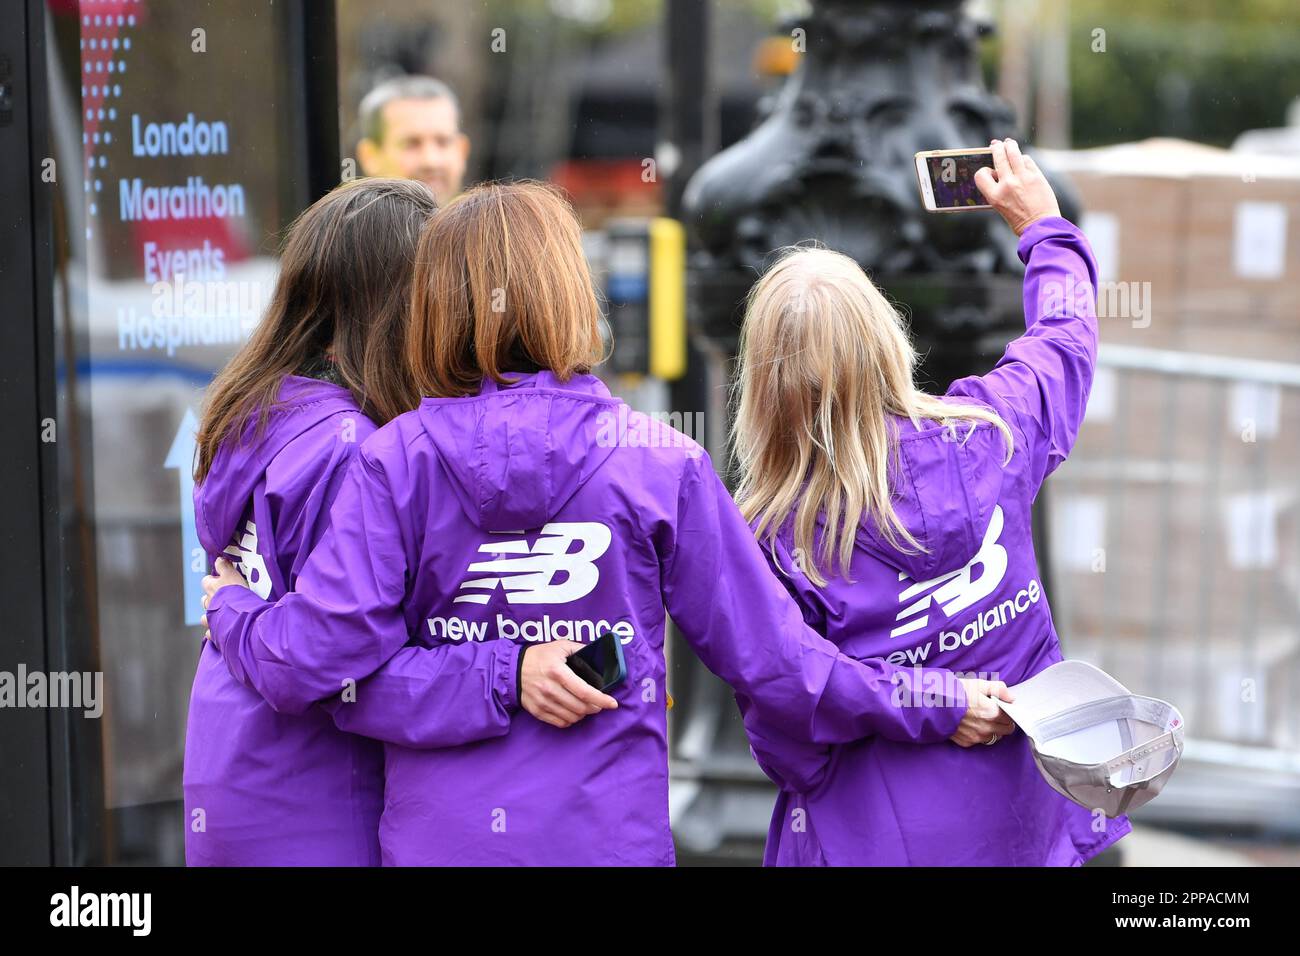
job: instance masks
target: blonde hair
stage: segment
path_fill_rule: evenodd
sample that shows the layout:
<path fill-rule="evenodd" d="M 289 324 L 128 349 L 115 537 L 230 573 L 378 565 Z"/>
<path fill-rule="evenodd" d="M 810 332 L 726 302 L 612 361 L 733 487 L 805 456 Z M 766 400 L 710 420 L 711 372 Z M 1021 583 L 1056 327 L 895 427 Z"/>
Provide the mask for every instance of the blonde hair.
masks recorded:
<path fill-rule="evenodd" d="M 424 396 L 455 397 L 476 394 L 485 377 L 506 385 L 505 373 L 550 370 L 563 382 L 576 373 L 586 373 L 604 358 L 605 344 L 600 327 L 601 315 L 587 260 L 581 245 L 581 228 L 573 208 L 555 187 L 535 181 L 481 184 L 461 194 L 432 217 L 423 231 L 416 260 L 407 360 L 416 386 Z"/>
<path fill-rule="evenodd" d="M 909 553 L 927 551 L 899 520 L 891 501 L 889 467 L 898 460 L 897 438 L 889 430 L 887 415 L 903 416 L 920 428 L 922 422 L 991 424 L 1003 434 L 1008 462 L 1013 450 L 1012 432 L 998 414 L 983 406 L 940 399 L 916 389 L 913 377 L 918 358 L 897 310 L 850 257 L 822 248 L 789 247 L 749 292 L 740 342 L 733 443 L 741 474 L 736 501 L 759 540 L 772 540 L 794 511 L 794 548 L 804 556 L 800 569 L 819 587 L 837 552 L 841 575 L 847 579 L 858 523 L 866 516 L 873 520 L 891 547 Z M 814 557 L 814 534 L 819 514 L 826 517 L 820 548 Z"/>

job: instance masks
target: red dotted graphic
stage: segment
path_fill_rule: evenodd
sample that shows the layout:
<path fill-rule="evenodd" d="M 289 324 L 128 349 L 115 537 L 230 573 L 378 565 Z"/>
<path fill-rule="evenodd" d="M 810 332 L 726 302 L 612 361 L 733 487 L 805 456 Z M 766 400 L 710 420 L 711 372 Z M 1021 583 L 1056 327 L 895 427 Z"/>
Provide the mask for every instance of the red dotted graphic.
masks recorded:
<path fill-rule="evenodd" d="M 87 215 L 86 238 L 90 239 L 93 233 L 93 222 L 98 216 L 107 164 L 106 147 L 110 146 L 119 127 L 119 103 L 127 78 L 132 40 L 144 18 L 144 4 L 139 0 L 79 0 L 77 5 L 80 27 L 81 93 Z"/>

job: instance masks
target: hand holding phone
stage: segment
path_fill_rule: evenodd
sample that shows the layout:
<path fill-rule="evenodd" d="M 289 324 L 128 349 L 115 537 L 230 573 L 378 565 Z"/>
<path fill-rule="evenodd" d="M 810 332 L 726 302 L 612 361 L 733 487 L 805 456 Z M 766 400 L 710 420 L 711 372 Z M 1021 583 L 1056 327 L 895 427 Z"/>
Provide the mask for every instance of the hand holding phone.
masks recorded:
<path fill-rule="evenodd" d="M 1018 236 L 1034 222 L 1047 217 L 1060 216 L 1060 209 L 1052 188 L 1032 157 L 1024 156 L 1015 140 L 1008 139 L 1004 141 L 994 141 L 991 147 L 994 163 L 992 170 L 981 170 L 976 172 L 976 183 L 993 208 L 999 212 Z"/>
<path fill-rule="evenodd" d="M 568 666 L 594 688 L 603 692 L 625 680 L 627 675 L 626 664 L 621 644 L 611 630 L 607 629 L 600 634 L 597 639 L 567 659 Z"/>
<path fill-rule="evenodd" d="M 928 211 L 949 212 L 992 208 L 999 212 L 1018 235 L 1039 219 L 1060 215 L 1059 205 L 1051 187 L 1032 157 L 1024 156 L 1014 140 L 993 140 L 989 148 L 923 151 L 914 155 L 922 198 Z"/>
<path fill-rule="evenodd" d="M 559 640 L 530 645 L 521 651 L 518 682 L 518 695 L 520 706 L 535 718 L 556 727 L 567 728 L 589 716 L 618 707 L 618 702 L 612 697 L 597 690 L 579 676 L 568 664 L 568 659 L 582 651 L 586 645 L 573 641 Z"/>

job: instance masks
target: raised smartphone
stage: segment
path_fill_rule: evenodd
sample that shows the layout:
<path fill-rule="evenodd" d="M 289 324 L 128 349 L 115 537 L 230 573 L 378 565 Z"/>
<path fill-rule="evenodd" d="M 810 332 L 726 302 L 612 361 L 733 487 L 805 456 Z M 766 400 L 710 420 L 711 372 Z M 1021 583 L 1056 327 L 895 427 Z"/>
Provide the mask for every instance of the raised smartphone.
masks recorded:
<path fill-rule="evenodd" d="M 992 149 L 982 148 L 922 151 L 915 154 L 916 169 L 921 196 L 926 209 L 932 212 L 953 212 L 991 208 L 975 184 L 975 175 L 980 167 L 993 167 Z"/>

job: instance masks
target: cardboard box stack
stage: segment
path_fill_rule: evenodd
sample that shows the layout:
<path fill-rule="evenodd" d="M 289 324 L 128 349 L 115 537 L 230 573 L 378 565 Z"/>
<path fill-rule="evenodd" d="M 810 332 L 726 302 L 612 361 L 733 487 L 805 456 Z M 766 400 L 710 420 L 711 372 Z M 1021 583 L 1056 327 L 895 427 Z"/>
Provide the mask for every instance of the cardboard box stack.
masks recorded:
<path fill-rule="evenodd" d="M 1072 640 L 1139 693 L 1159 693 L 1200 716 L 1196 736 L 1276 747 L 1300 742 L 1300 705 L 1293 694 L 1300 672 L 1300 386 L 1252 383 L 1249 373 L 1224 379 L 1103 368 L 1075 452 L 1053 479 L 1049 495 L 1058 629 L 1069 657 Z M 1235 358 L 1276 363 L 1272 371 L 1300 369 L 1300 160 L 1242 154 L 1174 140 L 1153 140 L 1096 150 L 1041 153 L 1044 165 L 1069 177 L 1086 209 L 1082 220 L 1099 262 L 1098 312 L 1102 343 L 1175 353 L 1179 360 L 1227 370 Z M 1223 680 L 1223 661 L 1234 660 L 1234 680 Z M 1258 704 L 1259 721 L 1241 715 Z"/>

